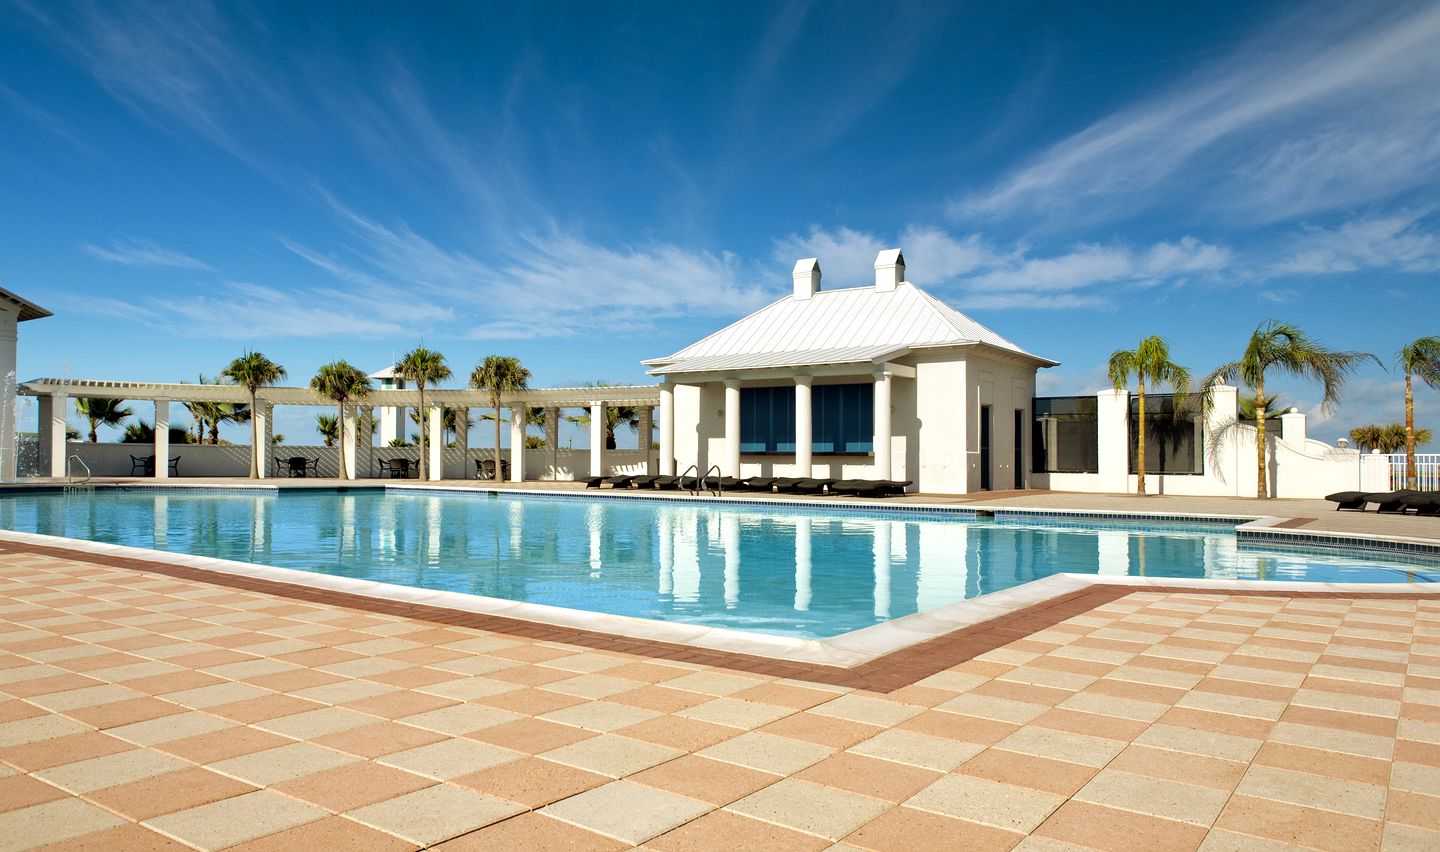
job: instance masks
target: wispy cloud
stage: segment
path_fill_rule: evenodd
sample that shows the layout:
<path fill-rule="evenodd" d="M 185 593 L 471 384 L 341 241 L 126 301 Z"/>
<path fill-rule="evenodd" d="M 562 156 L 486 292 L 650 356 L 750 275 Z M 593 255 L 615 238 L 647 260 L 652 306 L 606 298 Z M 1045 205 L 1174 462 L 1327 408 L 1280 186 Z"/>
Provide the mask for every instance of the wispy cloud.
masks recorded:
<path fill-rule="evenodd" d="M 1411 3 L 1295 12 L 1241 47 L 1164 92 L 1127 107 L 1048 148 L 990 188 L 959 199 L 950 208 L 955 217 L 1068 216 L 1083 208 L 1088 220 L 1131 213 L 1156 201 L 1167 190 L 1183 185 L 1187 196 L 1257 221 L 1271 221 L 1386 198 L 1432 183 L 1440 171 L 1440 100 L 1435 99 L 1433 82 L 1440 74 L 1440 5 Z"/>
<path fill-rule="evenodd" d="M 205 262 L 180 252 L 164 248 L 150 241 L 142 240 L 116 239 L 104 247 L 86 243 L 80 245 L 80 249 L 89 255 L 108 262 L 129 266 L 197 270 L 207 270 L 211 267 Z"/>
<path fill-rule="evenodd" d="M 1413 273 L 1440 271 L 1440 237 L 1424 229 L 1423 216 L 1412 212 L 1392 215 L 1355 219 L 1332 228 L 1306 227 L 1284 248 L 1285 256 L 1270 268 L 1275 275 L 1307 275 L 1347 273 L 1362 270 L 1390 270 Z"/>

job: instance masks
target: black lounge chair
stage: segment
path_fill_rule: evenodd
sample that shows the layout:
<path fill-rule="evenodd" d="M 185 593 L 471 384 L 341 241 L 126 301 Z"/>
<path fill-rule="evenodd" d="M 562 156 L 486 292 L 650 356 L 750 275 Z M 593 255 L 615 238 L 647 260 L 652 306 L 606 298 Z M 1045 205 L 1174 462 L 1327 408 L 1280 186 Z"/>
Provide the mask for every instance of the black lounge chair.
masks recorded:
<path fill-rule="evenodd" d="M 1409 499 L 1420 496 L 1420 492 L 1404 489 L 1395 491 L 1371 493 L 1365 495 L 1366 501 L 1377 503 L 1377 513 L 1396 514 L 1404 514 L 1409 507 Z"/>
<path fill-rule="evenodd" d="M 721 476 L 714 480 L 707 480 L 706 484 L 717 488 L 721 490 L 736 490 L 742 484 L 743 480 L 734 477 L 726 476 Z"/>
<path fill-rule="evenodd" d="M 583 480 L 588 488 L 600 489 L 604 484 L 608 484 L 614 489 L 624 489 L 628 487 L 634 477 L 621 475 L 614 476 L 595 476 L 585 477 Z"/>
<path fill-rule="evenodd" d="M 671 475 L 663 475 L 656 478 L 654 483 L 654 487 L 659 490 L 676 490 L 680 488 L 680 477 Z"/>
<path fill-rule="evenodd" d="M 1424 516 L 1440 516 L 1440 493 L 1422 493 L 1407 498 L 1407 505 L 1414 510 L 1417 515 Z"/>
<path fill-rule="evenodd" d="M 1355 511 L 1365 511 L 1367 501 L 1365 492 L 1353 491 L 1342 491 L 1327 495 L 1324 499 L 1336 503 L 1336 511 L 1346 510 Z"/>
<path fill-rule="evenodd" d="M 799 477 L 781 477 L 773 480 L 772 485 L 775 491 L 781 493 L 793 493 L 791 490 L 800 483 L 807 481 L 807 478 Z"/>
<path fill-rule="evenodd" d="M 893 480 L 884 480 L 885 488 L 882 496 L 896 496 L 903 495 L 908 487 L 914 484 L 912 480 L 899 481 Z"/>
<path fill-rule="evenodd" d="M 770 492 L 776 480 L 776 477 L 765 477 L 754 476 L 739 480 L 732 486 L 727 486 L 728 490 L 759 492 Z"/>
<path fill-rule="evenodd" d="M 838 480 L 830 479 L 807 478 L 799 480 L 787 488 L 781 489 L 782 493 L 801 494 L 823 494 L 829 486 L 835 484 Z"/>
<path fill-rule="evenodd" d="M 318 476 L 318 460 L 302 456 L 293 456 L 284 458 L 275 458 L 276 477 L 284 474 L 290 478 L 305 478 L 311 475 Z"/>
<path fill-rule="evenodd" d="M 641 490 L 654 490 L 656 482 L 663 477 L 656 475 L 644 475 L 634 477 L 631 482 L 631 486 Z"/>
<path fill-rule="evenodd" d="M 885 496 L 891 489 L 890 483 L 885 480 L 839 480 L 830 485 L 828 489 L 829 494 L 854 496 L 875 497 Z"/>

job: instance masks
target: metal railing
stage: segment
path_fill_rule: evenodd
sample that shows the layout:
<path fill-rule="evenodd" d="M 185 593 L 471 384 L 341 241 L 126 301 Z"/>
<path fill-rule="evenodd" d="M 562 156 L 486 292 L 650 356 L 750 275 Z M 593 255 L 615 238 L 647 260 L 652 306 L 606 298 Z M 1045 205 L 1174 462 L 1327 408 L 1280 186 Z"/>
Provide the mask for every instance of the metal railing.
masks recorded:
<path fill-rule="evenodd" d="M 1416 453 L 1415 458 L 1416 482 L 1415 489 L 1425 491 L 1440 491 L 1440 453 Z M 1388 454 L 1391 488 L 1396 490 L 1406 488 L 1406 455 L 1402 453 Z"/>
<path fill-rule="evenodd" d="M 80 456 L 71 454 L 67 459 L 66 468 L 67 488 L 89 483 L 92 478 L 92 473 L 90 468 Z M 74 473 L 74 466 L 77 462 L 84 471 L 84 479 L 77 483 Z"/>
<path fill-rule="evenodd" d="M 703 474 L 699 471 L 698 462 L 688 467 L 679 477 L 680 486 L 690 491 L 692 495 L 698 496 L 701 491 L 708 491 L 715 496 L 720 496 L 721 490 L 718 480 L 719 479 L 720 469 L 718 465 L 712 465 Z M 712 487 L 706 486 L 706 482 L 713 471 L 717 476 L 717 484 Z M 691 484 L 686 486 L 686 477 L 692 475 Z"/>

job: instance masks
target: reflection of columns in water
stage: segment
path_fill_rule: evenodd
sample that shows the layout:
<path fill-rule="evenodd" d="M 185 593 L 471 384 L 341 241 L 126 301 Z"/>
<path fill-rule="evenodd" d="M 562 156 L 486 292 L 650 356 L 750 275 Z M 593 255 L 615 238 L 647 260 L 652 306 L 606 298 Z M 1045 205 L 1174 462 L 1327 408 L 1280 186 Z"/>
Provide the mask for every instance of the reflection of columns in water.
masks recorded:
<path fill-rule="evenodd" d="M 422 563 L 432 566 L 438 566 L 440 557 L 442 520 L 441 501 L 439 497 L 425 497 L 423 502 L 426 522 L 426 533 Z"/>
<path fill-rule="evenodd" d="M 253 556 L 259 561 L 264 562 L 268 560 L 271 544 L 270 537 L 270 513 L 272 501 L 276 498 L 262 496 L 253 499 L 252 530 L 251 548 Z"/>
<path fill-rule="evenodd" d="M 524 526 L 524 500 L 518 499 L 512 501 L 507 511 L 510 536 L 509 546 L 512 559 L 518 560 L 522 558 L 523 554 Z"/>
<path fill-rule="evenodd" d="M 354 495 L 343 493 L 340 497 L 339 514 L 339 527 L 337 541 L 338 557 L 345 559 L 347 551 L 352 559 L 354 555 L 355 517 L 356 504 Z"/>
<path fill-rule="evenodd" d="M 168 542 L 168 496 L 163 494 L 156 494 L 153 498 L 152 518 L 153 544 L 154 549 L 165 549 Z"/>
<path fill-rule="evenodd" d="M 891 522 L 877 521 L 874 528 L 873 552 L 874 566 L 874 615 L 878 618 L 889 618 L 891 608 Z"/>
<path fill-rule="evenodd" d="M 602 569 L 602 544 L 603 510 L 599 505 L 592 505 L 587 510 L 587 526 L 589 533 L 589 561 L 592 577 L 599 577 Z"/>
<path fill-rule="evenodd" d="M 720 521 L 722 546 L 724 550 L 724 597 L 727 610 L 737 607 L 740 594 L 740 524 L 738 515 L 731 513 L 721 517 Z"/>
<path fill-rule="evenodd" d="M 677 510 L 675 530 L 673 582 L 673 596 L 676 601 L 694 602 L 699 600 L 701 573 L 698 541 L 699 513 L 692 509 Z"/>
<path fill-rule="evenodd" d="M 657 528 L 659 539 L 659 574 L 658 591 L 660 595 L 667 596 L 673 593 L 673 576 L 675 564 L 675 518 L 674 513 L 667 509 L 662 509 L 657 519 Z"/>
<path fill-rule="evenodd" d="M 1104 575 L 1127 576 L 1130 572 L 1130 532 L 1125 530 L 1101 530 L 1096 533 L 1098 557 L 1098 573 Z"/>
<path fill-rule="evenodd" d="M 967 590 L 970 522 L 942 520 L 918 522 L 917 611 L 922 611 L 964 599 Z"/>
<path fill-rule="evenodd" d="M 1233 578 L 1239 575 L 1242 564 L 1242 557 L 1238 550 L 1236 536 L 1232 534 L 1224 535 L 1206 535 L 1203 541 L 1203 574 L 1205 578 Z"/>
<path fill-rule="evenodd" d="M 393 499 L 384 499 L 379 502 L 380 509 L 378 522 L 375 526 L 376 532 L 376 547 L 379 554 L 394 554 L 397 549 L 397 532 L 399 525 L 397 518 L 397 501 Z"/>
<path fill-rule="evenodd" d="M 798 611 L 809 611 L 812 596 L 811 585 L 812 557 L 811 540 L 811 518 L 801 517 L 796 520 L 795 531 L 796 540 L 795 549 L 795 590 L 794 609 Z"/>

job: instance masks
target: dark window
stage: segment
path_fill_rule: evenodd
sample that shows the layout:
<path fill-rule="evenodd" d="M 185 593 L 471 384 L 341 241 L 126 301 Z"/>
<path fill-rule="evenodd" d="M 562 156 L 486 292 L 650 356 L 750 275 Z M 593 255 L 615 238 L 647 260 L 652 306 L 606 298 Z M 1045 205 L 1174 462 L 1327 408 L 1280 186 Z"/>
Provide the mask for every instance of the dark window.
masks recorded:
<path fill-rule="evenodd" d="M 1034 398 L 1034 421 L 1032 429 L 1032 459 L 1035 473 L 1098 473 L 1098 402 L 1095 396 Z"/>
<path fill-rule="evenodd" d="M 1176 407 L 1174 396 L 1167 394 L 1146 394 L 1146 474 L 1203 474 L 1203 431 L 1192 407 Z M 1129 450 L 1130 473 L 1135 473 L 1138 450 L 1139 420 L 1139 399 L 1133 396 L 1130 401 Z"/>
<path fill-rule="evenodd" d="M 821 385 L 812 387 L 812 453 L 817 454 L 848 454 L 871 453 L 873 446 L 873 384 Z M 794 454 L 795 391 L 793 386 L 741 387 L 741 452 L 748 454 Z"/>

